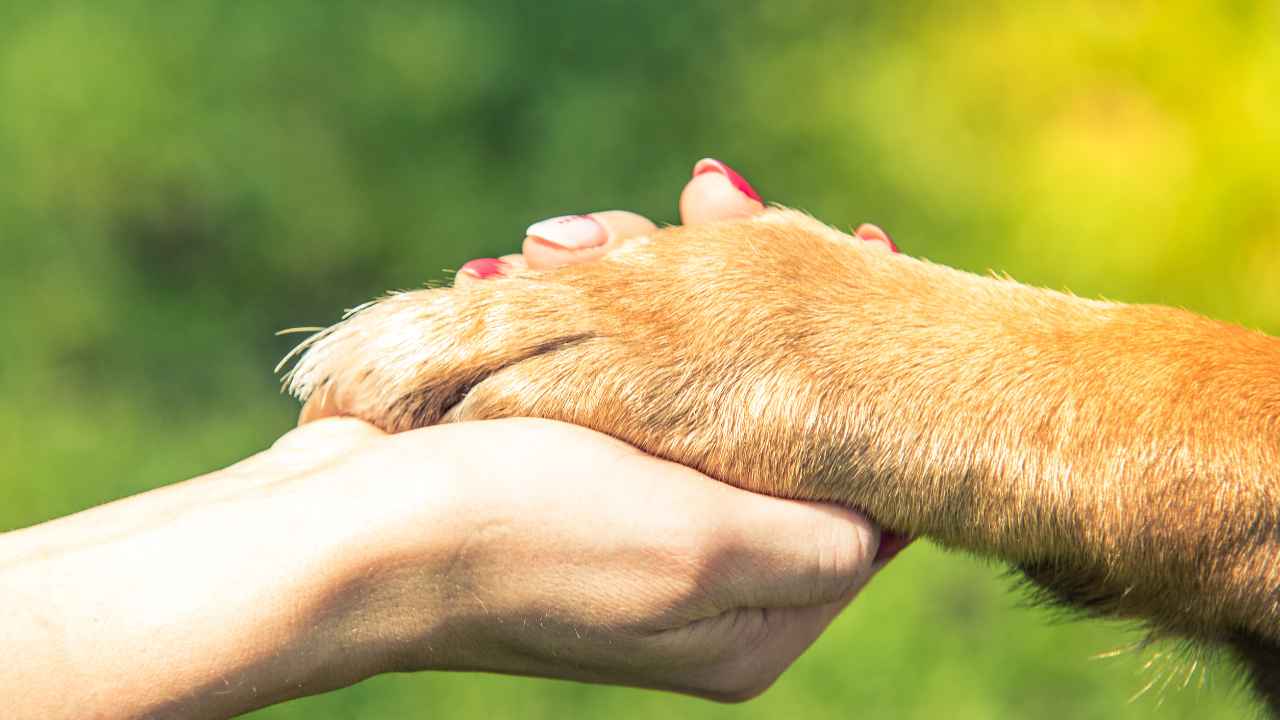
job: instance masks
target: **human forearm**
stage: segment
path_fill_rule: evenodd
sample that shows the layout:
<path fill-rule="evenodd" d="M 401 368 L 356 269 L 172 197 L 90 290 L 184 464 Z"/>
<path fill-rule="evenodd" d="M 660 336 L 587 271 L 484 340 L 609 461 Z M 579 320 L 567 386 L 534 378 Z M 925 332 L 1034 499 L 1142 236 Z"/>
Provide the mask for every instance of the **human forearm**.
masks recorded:
<path fill-rule="evenodd" d="M 0 691 L 18 717 L 223 717 L 290 698 L 349 684 L 377 671 L 360 642 L 344 636 L 350 626 L 349 578 L 362 559 L 354 556 L 365 506 L 352 490 L 321 474 L 292 475 L 283 467 L 234 468 L 0 538 L 0 590 L 7 607 L 0 624 L 0 645 L 19 650 L 21 659 L 0 675 Z M 351 654 L 337 662 L 333 653 Z"/>
<path fill-rule="evenodd" d="M 723 699 L 743 699 L 762 691 L 818 634 L 870 575 L 879 537 L 862 516 L 825 506 L 776 500 L 735 489 L 582 428 L 533 420 L 443 426 L 389 436 L 360 421 L 330 418 L 290 432 L 270 450 L 229 469 L 0 538 L 0 591 L 8 604 L 0 622 L 0 642 L 20 663 L 0 680 L 8 716 L 38 718 L 221 717 L 354 683 L 375 673 L 416 670 L 484 670 L 663 688 Z"/>

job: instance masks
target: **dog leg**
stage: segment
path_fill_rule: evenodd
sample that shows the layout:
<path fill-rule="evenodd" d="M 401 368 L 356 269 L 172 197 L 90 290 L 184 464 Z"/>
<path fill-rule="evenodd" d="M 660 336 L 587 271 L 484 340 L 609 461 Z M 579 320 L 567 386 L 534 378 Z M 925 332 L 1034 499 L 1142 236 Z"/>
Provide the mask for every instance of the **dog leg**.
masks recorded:
<path fill-rule="evenodd" d="M 296 394 L 336 393 L 344 410 L 393 431 L 448 420 L 527 415 L 569 421 L 602 431 L 741 487 L 777 495 L 842 502 L 865 510 L 885 526 L 1012 562 L 1054 597 L 1097 614 L 1144 619 L 1160 632 L 1235 646 L 1257 667 L 1275 659 L 1262 649 L 1280 644 L 1280 340 L 1169 308 L 1097 302 L 932 265 L 860 243 L 799 213 L 776 209 L 754 219 L 661 231 L 595 263 L 480 283 L 467 288 L 402 294 L 375 304 L 315 339 L 290 377 Z M 1271 674 L 1260 672 L 1259 687 L 1268 690 Z"/>

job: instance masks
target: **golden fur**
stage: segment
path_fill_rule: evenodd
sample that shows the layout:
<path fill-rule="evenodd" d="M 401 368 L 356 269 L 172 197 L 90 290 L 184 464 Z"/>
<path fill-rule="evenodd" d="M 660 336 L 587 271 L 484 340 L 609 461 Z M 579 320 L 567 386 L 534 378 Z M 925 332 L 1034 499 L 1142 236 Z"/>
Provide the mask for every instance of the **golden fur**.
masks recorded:
<path fill-rule="evenodd" d="M 1054 598 L 1096 614 L 1145 620 L 1157 632 L 1230 647 L 1250 666 L 1254 684 L 1280 714 L 1280 340 L 1175 309 L 1095 301 L 941 267 L 850 238 L 796 211 L 776 209 L 752 219 L 658 231 L 593 263 L 445 289 L 399 293 L 372 304 L 310 340 L 288 383 L 299 398 L 334 392 L 342 409 L 392 432 L 447 421 L 516 416 L 552 418 L 591 427 L 737 486 L 769 494 L 835 501 L 862 509 L 884 526 L 1013 563 Z"/>

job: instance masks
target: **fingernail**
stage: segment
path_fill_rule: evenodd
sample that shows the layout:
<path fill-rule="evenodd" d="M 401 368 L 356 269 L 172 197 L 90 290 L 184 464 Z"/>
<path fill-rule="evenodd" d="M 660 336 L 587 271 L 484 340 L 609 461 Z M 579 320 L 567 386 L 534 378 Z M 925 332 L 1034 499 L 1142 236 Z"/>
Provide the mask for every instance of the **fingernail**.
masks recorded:
<path fill-rule="evenodd" d="M 877 241 L 885 244 L 895 253 L 899 252 L 898 248 L 889 235 L 880 227 L 868 223 L 860 225 L 854 233 L 860 238 L 867 241 Z"/>
<path fill-rule="evenodd" d="M 695 165 L 693 172 L 693 177 L 710 172 L 714 172 L 724 175 L 736 189 L 755 201 L 763 203 L 763 199 L 751 185 L 740 175 L 730 167 L 722 162 L 711 158 L 704 158 Z"/>
<path fill-rule="evenodd" d="M 875 558 L 873 562 L 879 564 L 886 563 L 913 542 L 914 538 L 908 535 L 882 529 L 879 547 Z"/>
<path fill-rule="evenodd" d="M 569 249 L 582 249 L 600 246 L 608 241 L 608 233 L 599 222 L 587 215 L 571 215 L 552 218 L 535 223 L 526 230 L 526 236 L 536 237 L 558 246 Z"/>
<path fill-rule="evenodd" d="M 481 258 L 472 260 L 466 263 L 460 268 L 459 272 L 466 273 L 480 279 L 485 279 L 502 274 L 505 264 L 500 260 L 492 258 Z"/>

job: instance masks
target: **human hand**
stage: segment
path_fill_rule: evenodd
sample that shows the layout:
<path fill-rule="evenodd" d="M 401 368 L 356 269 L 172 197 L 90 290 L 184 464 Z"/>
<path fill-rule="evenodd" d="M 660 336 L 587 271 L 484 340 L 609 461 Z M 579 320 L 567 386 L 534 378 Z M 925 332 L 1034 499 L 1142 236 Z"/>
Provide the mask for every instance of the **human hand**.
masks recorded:
<path fill-rule="evenodd" d="M 593 261 L 639 237 L 650 233 L 657 228 L 652 221 L 635 213 L 614 210 L 548 219 L 531 225 L 524 240 L 521 253 L 469 261 L 455 275 L 455 286 L 462 287 L 515 270 L 527 268 L 540 270 Z M 748 181 L 722 162 L 707 157 L 695 164 L 691 179 L 683 186 L 679 201 L 680 215 L 686 226 L 756 215 L 766 210 L 761 197 Z M 300 414 L 300 423 L 307 423 L 321 418 L 346 414 L 344 403 L 353 399 L 338 393 L 322 392 L 311 396 Z M 881 540 L 877 563 L 884 564 L 911 543 L 911 538 L 905 534 L 886 532 Z M 876 225 L 864 223 L 853 234 L 866 241 L 885 245 L 894 252 L 898 250 L 887 233 Z"/>
<path fill-rule="evenodd" d="M 764 493 L 839 501 L 864 509 L 891 526 L 928 534 L 939 542 L 1010 561 L 1052 597 L 1105 614 L 1148 620 L 1161 631 L 1217 642 L 1229 636 L 1266 685 L 1269 658 L 1259 650 L 1274 633 L 1260 604 L 1264 573 L 1223 570 L 1260 567 L 1266 556 L 1249 533 L 1224 541 L 1219 521 L 1169 526 L 1167 518 L 1195 516 L 1206 504 L 1186 486 L 1240 485 L 1203 469 L 1212 457 L 1249 457 L 1236 480 L 1258 477 L 1257 425 L 1242 421 L 1239 436 L 1220 429 L 1222 407 L 1247 408 L 1241 418 L 1269 418 L 1260 370 L 1276 356 L 1274 340 L 1172 309 L 1091 301 L 878 252 L 802 213 L 779 208 L 762 217 L 658 232 L 596 264 L 519 273 L 486 285 L 405 293 L 376 304 L 321 336 L 298 364 L 292 388 L 302 398 L 320 390 L 351 400 L 350 413 L 393 431 L 440 422 L 523 416 L 552 418 L 593 428 L 736 485 Z M 1175 471 L 1140 460 L 1116 467 L 1117 447 L 1140 459 L 1153 446 L 1187 462 Z M 590 220 L 562 219 L 533 239 L 579 239 Z M 1238 492 L 1221 519 L 1258 517 L 1258 497 Z M 1188 428 L 1214 427 L 1214 441 L 1187 456 Z M 1206 554 L 1231 560 L 1226 565 L 1187 561 Z M 1188 390 L 1182 381 L 1218 388 L 1207 395 Z M 1201 350 L 1230 347 L 1217 362 Z M 1065 483 L 1089 492 L 1060 492 Z M 1130 509 L 1096 515 L 1100 507 Z"/>
<path fill-rule="evenodd" d="M 877 568 L 878 530 L 858 514 L 834 506 L 776 499 L 736 489 L 590 430 L 550 421 L 525 419 L 446 425 L 391 436 L 357 419 L 329 418 L 286 433 L 271 449 L 221 471 L 0 537 L 0 589 L 12 600 L 0 636 L 25 661 L 0 683 L 16 717 L 225 717 L 286 700 L 339 688 L 381 672 L 418 669 L 479 669 L 670 689 L 725 700 L 745 699 L 764 689 L 806 648 Z M 733 189 L 732 176 L 718 167 L 691 180 L 681 205 L 685 219 L 761 210 L 759 201 Z M 610 246 L 646 220 L 617 212 L 594 215 Z M 530 247 L 521 259 L 535 265 L 587 259 L 596 251 Z M 341 412 L 314 404 L 312 418 Z"/>
<path fill-rule="evenodd" d="M 330 419 L 304 426 L 282 438 L 273 451 L 299 459 L 325 457 L 313 470 L 327 487 L 362 486 L 368 490 L 361 507 L 379 507 L 344 565 L 345 591 L 333 597 L 333 636 L 359 639 L 358 665 L 375 672 L 421 670 L 482 670 L 667 689 L 722 700 L 742 700 L 762 692 L 797 658 L 869 579 L 879 531 L 855 512 L 834 506 L 771 498 L 730 487 L 682 466 L 656 459 L 605 435 L 571 425 L 531 419 L 443 425 L 390 436 L 352 419 Z M 332 462 L 334 446 L 344 447 L 340 462 Z"/>
<path fill-rule="evenodd" d="M 815 638 L 872 573 L 878 532 L 860 516 L 838 508 L 745 495 L 695 472 L 645 455 L 610 438 L 575 427 L 531 420 L 468 424 L 435 429 L 433 437 L 451 435 L 450 455 L 466 469 L 459 475 L 469 509 L 451 514 L 488 529 L 459 528 L 444 535 L 486 538 L 468 545 L 465 561 L 453 561 L 449 606 L 467 620 L 450 624 L 443 637 L 409 599 L 426 597 L 416 585 L 438 586 L 439 577 L 428 568 L 401 583 L 381 583 L 384 606 L 411 610 L 392 624 L 399 628 L 418 625 L 416 649 L 399 660 L 401 670 L 440 667 L 481 669 L 665 688 L 725 699 L 748 697 L 767 687 Z M 541 221 L 530 228 L 521 254 L 469 262 L 456 274 L 456 285 L 465 286 L 514 268 L 546 268 L 591 261 L 656 227 L 649 219 L 622 210 Z M 758 195 L 736 172 L 716 160 L 700 161 L 681 195 L 681 215 L 687 224 L 754 215 L 765 208 Z M 303 408 L 302 423 L 342 413 L 341 398 L 322 394 Z M 859 237 L 893 246 L 883 230 L 867 224 L 858 229 Z M 894 536 L 878 560 L 877 568 L 906 543 Z M 387 440 L 393 445 L 414 442 L 407 437 Z"/>
<path fill-rule="evenodd" d="M 24 660 L 0 680 L 10 715 L 22 718 L 141 717 L 225 718 L 286 700 L 340 688 L 384 672 L 414 670 L 485 670 L 669 689 L 724 700 L 743 700 L 763 690 L 804 650 L 870 576 L 878 531 L 858 514 L 834 506 L 776 499 L 733 488 L 584 428 L 545 420 L 521 419 L 437 426 L 391 436 L 357 419 L 329 418 L 286 433 L 272 448 L 221 471 L 0 537 L 0 590 L 10 602 L 0 625 L 0 640 Z"/>

